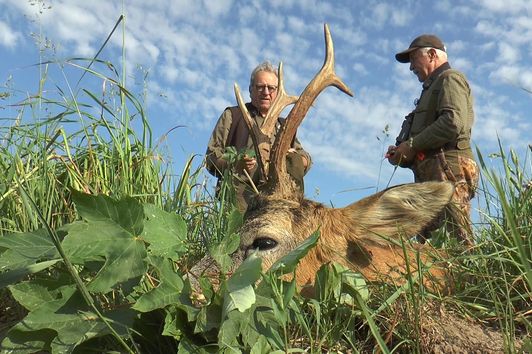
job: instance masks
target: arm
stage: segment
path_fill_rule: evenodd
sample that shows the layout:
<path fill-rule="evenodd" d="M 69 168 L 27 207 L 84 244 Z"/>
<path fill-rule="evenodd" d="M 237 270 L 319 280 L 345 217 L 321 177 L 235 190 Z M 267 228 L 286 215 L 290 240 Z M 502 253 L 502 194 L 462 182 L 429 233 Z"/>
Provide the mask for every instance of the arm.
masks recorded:
<path fill-rule="evenodd" d="M 299 141 L 296 136 L 293 143 L 292 142 L 292 146 L 288 151 L 288 153 L 294 153 L 301 157 L 303 165 L 305 169 L 304 173 L 306 174 L 309 170 L 312 164 L 312 160 L 310 154 L 306 151 L 304 149 Z"/>
<path fill-rule="evenodd" d="M 438 101 L 437 119 L 416 136 L 412 139 L 412 147 L 417 151 L 438 148 L 456 139 L 460 133 L 467 129 L 472 122 L 468 122 L 469 112 L 468 102 L 470 95 L 470 88 L 465 78 L 460 74 L 455 72 L 450 74 L 443 78 L 441 90 L 439 94 Z"/>
<path fill-rule="evenodd" d="M 226 145 L 232 122 L 232 115 L 230 109 L 226 109 L 219 118 L 214 128 L 209 141 L 206 153 L 206 167 L 210 174 L 218 177 L 223 174 L 223 173 L 227 167 L 227 162 L 222 158 Z"/>

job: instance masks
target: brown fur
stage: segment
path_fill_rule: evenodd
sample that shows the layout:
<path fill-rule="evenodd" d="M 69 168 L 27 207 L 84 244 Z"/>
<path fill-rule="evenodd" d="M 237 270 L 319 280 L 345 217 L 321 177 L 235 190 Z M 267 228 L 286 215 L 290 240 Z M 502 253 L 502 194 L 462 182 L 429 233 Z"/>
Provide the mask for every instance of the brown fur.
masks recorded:
<path fill-rule="evenodd" d="M 396 186 L 370 196 L 343 208 L 328 208 L 323 205 L 294 195 L 290 198 L 278 198 L 276 194 L 258 196 L 245 215 L 245 222 L 240 231 L 241 240 L 239 249 L 233 256 L 236 268 L 251 252 L 256 251 L 263 261 L 263 270 L 268 269 L 277 260 L 295 248 L 314 232 L 319 229 L 321 235 L 317 245 L 301 261 L 296 271 L 296 282 L 310 294 L 315 275 L 323 263 L 334 261 L 361 272 L 369 281 L 381 281 L 399 283 L 404 282 L 408 262 L 411 274 L 417 271 L 417 252 L 422 263 L 432 263 L 431 253 L 435 251 L 426 246 L 405 244 L 406 253 L 401 245 L 401 240 L 409 239 L 417 233 L 441 211 L 449 201 L 453 192 L 453 184 L 444 182 L 429 182 Z M 445 285 L 445 269 L 433 265 L 424 279 L 424 283 L 433 289 L 443 289 Z M 278 246 L 268 250 L 255 250 L 254 242 L 262 237 L 276 241 Z"/>

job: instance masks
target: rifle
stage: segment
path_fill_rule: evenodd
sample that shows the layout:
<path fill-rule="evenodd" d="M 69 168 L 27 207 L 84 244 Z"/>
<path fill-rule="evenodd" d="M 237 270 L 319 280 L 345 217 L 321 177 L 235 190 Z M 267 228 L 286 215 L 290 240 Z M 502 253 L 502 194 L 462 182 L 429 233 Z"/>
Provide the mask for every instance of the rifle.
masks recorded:
<path fill-rule="evenodd" d="M 403 142 L 408 140 L 410 133 L 414 116 L 414 112 L 412 112 L 405 116 L 399 135 L 397 136 L 395 145 L 398 146 Z"/>
<path fill-rule="evenodd" d="M 401 130 L 399 134 L 396 139 L 395 146 L 398 146 L 409 139 L 412 125 L 414 117 L 414 112 L 410 112 L 405 118 L 402 124 Z M 399 160 L 398 165 L 402 167 L 410 167 L 414 161 Z M 424 160 L 425 156 L 423 152 L 418 152 L 414 158 L 420 160 Z M 385 157 L 388 158 L 395 153 L 395 149 L 391 149 L 393 150 L 389 150 Z"/>

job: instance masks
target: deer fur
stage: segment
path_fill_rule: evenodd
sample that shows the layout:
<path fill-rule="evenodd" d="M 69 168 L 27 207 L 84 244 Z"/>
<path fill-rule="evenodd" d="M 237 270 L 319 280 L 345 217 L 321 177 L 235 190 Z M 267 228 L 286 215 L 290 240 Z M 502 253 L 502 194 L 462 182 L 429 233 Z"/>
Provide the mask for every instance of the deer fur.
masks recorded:
<path fill-rule="evenodd" d="M 320 238 L 316 246 L 302 260 L 296 271 L 297 283 L 302 287 L 311 287 L 317 270 L 325 263 L 335 261 L 360 272 L 370 281 L 402 282 L 406 270 L 406 262 L 409 262 L 411 272 L 415 272 L 417 268 L 416 252 L 420 252 L 421 262 L 432 262 L 427 247 L 408 245 L 408 239 L 420 232 L 423 227 L 435 218 L 450 200 L 453 192 L 452 183 L 429 182 L 396 186 L 370 196 L 343 208 L 328 208 L 319 203 L 302 198 L 298 200 L 278 199 L 275 195 L 257 197 L 245 216 L 245 223 L 240 231 L 241 241 L 235 259 L 244 259 L 254 250 L 262 259 L 263 268 L 268 269 L 277 260 L 295 248 L 315 231 L 320 230 Z M 438 267 L 432 267 L 427 280 L 439 283 L 438 288 L 445 286 L 445 271 Z M 273 248 L 262 250 L 259 245 L 265 241 L 277 244 Z M 406 261 L 401 240 L 406 241 L 407 259 Z"/>

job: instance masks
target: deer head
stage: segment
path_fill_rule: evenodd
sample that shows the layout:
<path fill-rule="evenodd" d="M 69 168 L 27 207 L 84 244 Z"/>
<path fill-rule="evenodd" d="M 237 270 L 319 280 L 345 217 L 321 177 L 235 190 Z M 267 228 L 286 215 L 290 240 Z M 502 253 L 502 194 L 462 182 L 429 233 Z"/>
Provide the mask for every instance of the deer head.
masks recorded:
<path fill-rule="evenodd" d="M 319 228 L 321 235 L 317 245 L 302 260 L 296 272 L 297 283 L 301 286 L 311 288 L 314 277 L 320 266 L 326 262 L 335 261 L 359 271 L 370 280 L 401 281 L 407 269 L 417 271 L 417 252 L 421 252 L 421 262 L 432 262 L 428 250 L 418 250 L 416 246 L 407 246 L 407 251 L 399 244 L 401 239 L 407 239 L 418 233 L 437 216 L 450 201 L 454 188 L 451 183 L 437 182 L 410 184 L 393 187 L 370 196 L 343 208 L 328 208 L 319 203 L 303 198 L 288 174 L 286 168 L 285 157 L 298 128 L 316 97 L 328 86 L 335 86 L 351 96 L 351 90 L 334 74 L 334 54 L 331 36 L 327 25 L 325 25 L 326 58 L 322 68 L 297 99 L 286 94 L 283 86 L 282 63 L 279 67 L 279 93 L 272 105 L 262 127 L 258 127 L 245 108 L 238 87 L 235 85 L 235 93 L 254 143 L 261 170 L 267 181 L 262 193 L 250 204 L 244 218 L 244 223 L 240 231 L 240 246 L 233 256 L 235 268 L 254 251 L 262 258 L 263 269 L 268 269 L 274 262 L 294 249 Z M 273 147 L 269 146 L 270 136 L 274 133 L 275 123 L 283 108 L 295 102 L 294 106 L 275 137 Z M 213 263 L 204 259 L 190 271 L 195 277 L 206 271 L 212 272 Z M 430 272 L 440 282 L 446 273 L 440 268 L 432 267 Z"/>

